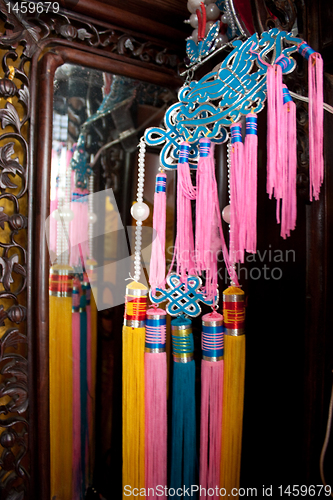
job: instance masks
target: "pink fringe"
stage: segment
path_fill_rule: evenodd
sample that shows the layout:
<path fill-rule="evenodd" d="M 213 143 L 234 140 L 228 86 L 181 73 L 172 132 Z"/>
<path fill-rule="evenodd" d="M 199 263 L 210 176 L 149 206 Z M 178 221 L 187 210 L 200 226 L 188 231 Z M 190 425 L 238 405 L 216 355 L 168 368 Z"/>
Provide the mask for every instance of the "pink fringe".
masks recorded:
<path fill-rule="evenodd" d="M 245 181 L 244 146 L 242 142 L 236 142 L 231 145 L 230 162 L 230 205 L 231 209 L 230 214 L 230 261 L 233 263 L 240 262 L 244 262 L 244 255 L 246 231 L 245 213 L 246 201 L 246 193 L 247 187 Z"/>
<path fill-rule="evenodd" d="M 177 184 L 177 235 L 175 245 L 175 256 L 177 264 L 177 274 L 180 274 L 183 281 L 185 282 L 187 277 L 186 272 L 190 275 L 195 274 L 194 249 L 194 243 L 192 217 L 191 199 L 192 200 L 196 199 L 196 189 L 192 184 L 190 175 L 190 171 L 188 163 L 178 163 L 177 170 L 178 177 Z"/>
<path fill-rule="evenodd" d="M 75 175 L 72 171 L 71 192 L 73 197 L 75 192 L 77 201 L 71 201 L 70 205 L 74 215 L 74 219 L 70 222 L 69 233 L 71 245 L 70 265 L 75 266 L 85 264 L 81 263 L 80 252 L 78 244 L 80 243 L 82 248 L 83 258 L 86 259 L 89 255 L 89 248 L 88 231 L 89 227 L 88 212 L 88 198 L 89 192 L 86 188 L 85 190 L 75 187 Z M 80 201 L 80 197 L 84 197 L 84 201 Z"/>
<path fill-rule="evenodd" d="M 246 134 L 245 141 L 245 163 L 246 173 L 245 188 L 247 189 L 246 198 L 246 238 L 245 247 L 247 252 L 252 253 L 256 253 L 257 249 L 257 156 L 258 138 L 257 134 Z M 247 117 L 258 117 L 253 113 L 249 113 Z"/>
<path fill-rule="evenodd" d="M 284 239 L 290 235 L 290 231 L 295 229 L 296 225 L 297 210 L 296 189 L 297 163 L 296 121 L 296 107 L 294 101 L 288 101 L 283 105 L 283 109 L 281 127 L 281 137 L 286 145 L 284 152 L 285 156 L 283 166 L 283 174 L 282 179 L 283 187 L 281 213 L 281 235 Z"/>
<path fill-rule="evenodd" d="M 155 492 L 158 485 L 162 485 L 163 489 L 167 484 L 167 383 L 167 365 L 166 352 L 162 353 L 145 353 L 145 489 L 153 488 Z M 152 500 L 167 499 L 165 494 L 156 496 L 155 494 L 151 496 Z"/>
<path fill-rule="evenodd" d="M 319 199 L 320 188 L 322 184 L 324 175 L 323 142 L 323 61 L 320 53 L 314 53 L 310 55 L 308 62 L 309 99 L 309 159 L 310 181 L 310 201 Z"/>
<path fill-rule="evenodd" d="M 224 361 L 210 362 L 202 359 L 201 370 L 201 417 L 200 440 L 200 483 L 201 487 L 207 489 L 212 487 L 216 493 L 216 487 L 220 488 L 220 469 L 221 449 L 222 427 L 222 409 L 223 385 Z M 221 497 L 215 493 L 213 496 L 200 495 L 200 498 L 207 498 L 217 500 Z M 209 444 L 209 453 L 208 450 L 208 442 Z"/>
<path fill-rule="evenodd" d="M 154 295 L 157 287 L 165 289 L 165 269 L 166 265 L 165 252 L 166 224 L 166 192 L 156 192 L 155 190 L 154 199 L 153 229 L 154 229 L 151 254 L 150 265 L 149 282 L 151 286 L 153 295 Z M 166 180 L 166 175 L 161 172 L 155 177 L 164 177 Z"/>
<path fill-rule="evenodd" d="M 217 255 L 221 247 L 221 242 L 219 233 L 217 216 L 214 204 L 216 201 L 212 195 L 215 189 L 217 189 L 215 174 L 214 153 L 214 143 L 210 144 L 209 156 L 205 157 L 200 157 L 197 168 L 197 190 L 196 213 L 196 243 L 195 247 L 196 263 L 197 270 L 199 274 L 206 270 L 206 288 L 205 292 L 208 300 L 211 300 L 215 295 L 217 287 Z M 200 139 L 200 141 L 207 143 L 207 139 Z M 218 205 L 218 212 L 220 211 Z"/>

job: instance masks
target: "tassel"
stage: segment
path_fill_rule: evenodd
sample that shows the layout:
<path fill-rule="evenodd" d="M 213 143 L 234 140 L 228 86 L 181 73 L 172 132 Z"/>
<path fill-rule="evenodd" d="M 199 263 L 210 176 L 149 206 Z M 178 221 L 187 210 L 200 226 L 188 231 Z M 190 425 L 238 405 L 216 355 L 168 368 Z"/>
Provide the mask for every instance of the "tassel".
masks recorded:
<path fill-rule="evenodd" d="M 183 316 L 180 316 L 171 321 L 172 335 L 173 357 L 172 411 L 171 461 L 170 488 L 174 488 L 178 498 L 177 489 L 189 488 L 192 485 L 197 484 L 195 471 L 196 465 L 196 420 L 195 397 L 195 362 L 193 358 L 194 345 L 191 325 L 191 321 Z"/>
<path fill-rule="evenodd" d="M 156 177 L 156 182 L 154 198 L 153 230 L 153 238 L 150 265 L 149 282 L 151 286 L 153 295 L 154 295 L 157 287 L 165 289 L 165 270 L 166 266 L 165 251 L 166 219 L 166 174 L 162 172 L 159 172 Z"/>
<path fill-rule="evenodd" d="M 297 210 L 296 189 L 297 163 L 296 121 L 296 107 L 291 97 L 286 85 L 283 85 L 283 119 L 281 125 L 281 131 L 283 139 L 286 145 L 285 155 L 283 166 L 283 188 L 281 214 L 281 236 L 285 238 L 290 235 L 290 231 L 295 229 L 296 225 Z"/>
<path fill-rule="evenodd" d="M 221 441 L 222 429 L 223 376 L 224 369 L 223 354 L 223 316 L 215 312 L 205 315 L 202 319 L 202 353 L 203 357 L 201 365 L 201 417 L 200 440 L 200 487 L 206 492 L 210 489 L 214 489 L 214 495 L 200 494 L 201 498 L 211 498 L 215 500 L 221 497 L 215 492 L 219 490 L 220 484 Z"/>
<path fill-rule="evenodd" d="M 231 286 L 223 292 L 223 313 L 225 330 L 224 333 L 224 371 L 223 394 L 222 429 L 221 474 L 221 487 L 226 488 L 226 495 L 232 496 L 231 492 L 233 488 L 239 489 L 241 456 L 243 411 L 244 398 L 245 356 L 245 338 L 244 325 L 245 319 L 244 292 L 237 287 Z M 239 498 L 238 494 L 235 498 Z"/>
<path fill-rule="evenodd" d="M 180 274 L 184 283 L 187 277 L 187 273 L 191 275 L 195 274 L 194 249 L 194 244 L 192 218 L 191 200 L 194 200 L 196 196 L 196 190 L 191 181 L 188 159 L 190 146 L 187 142 L 183 142 L 180 147 L 179 160 L 177 168 L 177 234 L 175 244 L 174 258 L 177 263 L 177 274 Z M 173 269 L 171 264 L 170 271 Z"/>
<path fill-rule="evenodd" d="M 230 261 L 233 263 L 240 262 L 244 262 L 245 234 L 245 213 L 246 191 L 247 187 L 245 183 L 244 146 L 242 140 L 241 123 L 235 123 L 230 126 L 231 132 L 231 143 L 230 166 L 230 247 Z"/>
<path fill-rule="evenodd" d="M 49 302 L 49 385 L 50 411 L 50 478 L 51 498 L 58 498 L 64 500 L 72 500 L 73 472 L 73 363 L 72 336 L 72 304 L 73 270 L 70 266 L 63 264 L 51 266 L 50 273 Z M 65 388 L 62 381 L 66 381 Z"/>
<path fill-rule="evenodd" d="M 147 310 L 146 323 L 145 358 L 145 487 L 148 492 L 151 487 L 154 493 L 151 498 L 155 500 L 158 498 L 168 498 L 165 494 L 160 494 L 156 495 L 157 486 L 161 485 L 164 489 L 167 485 L 167 369 L 166 346 L 166 314 L 164 310 L 156 308 Z"/>
<path fill-rule="evenodd" d="M 321 55 L 313 50 L 310 46 L 303 42 L 298 47 L 298 52 L 308 60 L 308 74 L 309 96 L 309 161 L 310 183 L 310 201 L 319 199 L 320 188 L 322 184 L 324 175 L 323 140 L 323 61 Z"/>
<path fill-rule="evenodd" d="M 123 397 L 122 401 L 123 435 L 123 498 L 136 498 L 132 493 L 129 497 L 124 489 L 126 485 L 130 485 L 132 489 L 145 487 L 145 410 L 144 367 L 145 329 L 147 290 L 145 286 L 137 282 L 131 282 L 126 288 L 124 323 L 123 330 L 123 366 L 122 389 Z"/>
<path fill-rule="evenodd" d="M 71 182 L 72 186 L 71 191 L 71 203 L 70 207 L 74 214 L 74 217 L 69 226 L 69 233 L 71 245 L 71 251 L 70 262 L 72 266 L 77 266 L 81 263 L 80 268 L 85 264 L 81 262 L 79 244 L 81 245 L 83 257 L 85 260 L 89 254 L 88 237 L 89 220 L 88 213 L 88 199 L 89 191 L 86 189 L 82 189 L 75 186 L 75 172 L 72 171 Z"/>
<path fill-rule="evenodd" d="M 73 281 L 72 304 L 72 339 L 73 361 L 73 499 L 78 500 L 81 498 L 82 486 L 82 474 L 81 451 L 81 413 L 80 390 L 80 316 L 79 312 L 80 306 L 80 284 L 77 278 Z"/>
<path fill-rule="evenodd" d="M 246 177 L 245 181 L 246 195 L 246 208 L 245 212 L 246 218 L 246 236 L 245 247 L 247 252 L 252 253 L 256 253 L 257 249 L 257 149 L 258 145 L 257 128 L 257 115 L 254 113 L 249 113 L 246 117 L 246 133 L 244 149 L 245 149 L 245 173 Z"/>
<path fill-rule="evenodd" d="M 219 232 L 217 216 L 220 212 L 219 205 L 216 207 L 217 202 L 214 194 L 217 189 L 215 174 L 214 153 L 214 146 L 207 137 L 200 139 L 200 156 L 197 169 L 197 184 L 196 188 L 197 192 L 196 211 L 196 243 L 195 247 L 196 263 L 197 272 L 200 274 L 205 270 L 206 276 L 205 292 L 208 300 L 212 300 L 216 293 L 217 285 L 217 255 L 221 247 L 221 242 Z"/>

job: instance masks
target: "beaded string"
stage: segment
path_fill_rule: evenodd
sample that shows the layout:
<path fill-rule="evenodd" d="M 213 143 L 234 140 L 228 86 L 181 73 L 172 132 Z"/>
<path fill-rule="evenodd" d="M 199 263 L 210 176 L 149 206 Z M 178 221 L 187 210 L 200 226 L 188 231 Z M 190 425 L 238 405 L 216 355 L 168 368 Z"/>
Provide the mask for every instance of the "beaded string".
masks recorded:
<path fill-rule="evenodd" d="M 144 137 L 142 137 L 139 142 L 138 169 L 138 177 L 137 202 L 131 207 L 131 213 L 134 219 L 136 219 L 135 244 L 134 263 L 134 281 L 139 281 L 141 274 L 141 257 L 142 235 L 142 221 L 148 217 L 149 213 L 149 208 L 143 201 L 144 180 L 145 170 L 145 159 L 146 145 L 144 141 Z"/>

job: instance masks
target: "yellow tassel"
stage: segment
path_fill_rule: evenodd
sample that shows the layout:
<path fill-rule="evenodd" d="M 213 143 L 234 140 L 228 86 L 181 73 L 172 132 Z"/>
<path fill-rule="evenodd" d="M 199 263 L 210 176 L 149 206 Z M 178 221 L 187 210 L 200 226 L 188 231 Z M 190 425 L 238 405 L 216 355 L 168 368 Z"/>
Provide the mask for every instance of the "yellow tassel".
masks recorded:
<path fill-rule="evenodd" d="M 244 297 L 244 292 L 240 289 L 236 287 L 229 287 L 224 293 L 223 311 L 225 328 L 224 343 L 224 373 L 223 396 L 222 433 L 221 474 L 221 488 L 225 488 L 225 494 L 231 496 L 233 487 L 239 490 L 242 440 L 244 393 L 245 363 L 245 346 L 244 323 L 245 318 Z"/>
<path fill-rule="evenodd" d="M 68 266 L 55 265 L 50 270 L 49 324 L 49 369 L 50 411 L 50 451 L 51 485 L 51 498 L 56 498 L 60 500 L 72 500 L 72 468 L 73 416 L 72 408 L 73 400 L 72 353 L 72 269 Z"/>
<path fill-rule="evenodd" d="M 145 336 L 145 318 L 147 294 L 147 288 L 140 283 L 132 282 L 126 288 L 126 300 L 123 333 L 123 376 L 122 380 L 123 402 L 123 410 L 122 414 L 123 422 L 123 498 L 131 498 L 135 496 L 126 494 L 125 487 L 129 486 L 131 490 L 135 488 L 144 488 L 145 484 L 145 404 L 144 381 L 144 358 Z"/>

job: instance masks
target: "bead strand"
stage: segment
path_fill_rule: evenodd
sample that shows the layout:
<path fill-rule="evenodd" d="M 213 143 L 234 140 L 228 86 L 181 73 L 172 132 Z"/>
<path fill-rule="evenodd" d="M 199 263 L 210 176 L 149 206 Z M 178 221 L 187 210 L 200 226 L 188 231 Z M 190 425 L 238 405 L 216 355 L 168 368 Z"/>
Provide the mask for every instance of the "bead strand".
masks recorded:
<path fill-rule="evenodd" d="M 134 280 L 139 281 L 141 274 L 141 257 L 142 235 L 142 223 L 149 215 L 149 208 L 143 201 L 145 166 L 145 159 L 146 145 L 142 136 L 139 144 L 138 167 L 138 177 L 137 202 L 131 207 L 131 215 L 136 221 L 135 242 L 134 265 Z"/>

